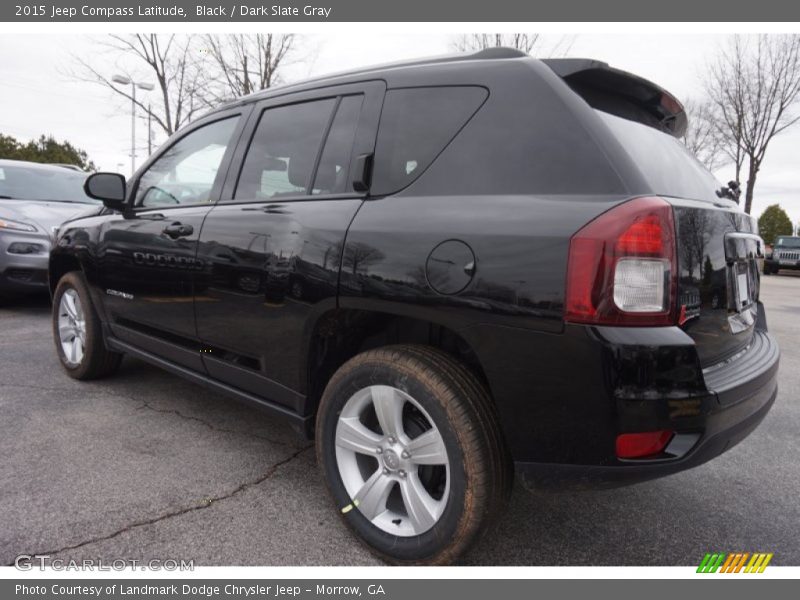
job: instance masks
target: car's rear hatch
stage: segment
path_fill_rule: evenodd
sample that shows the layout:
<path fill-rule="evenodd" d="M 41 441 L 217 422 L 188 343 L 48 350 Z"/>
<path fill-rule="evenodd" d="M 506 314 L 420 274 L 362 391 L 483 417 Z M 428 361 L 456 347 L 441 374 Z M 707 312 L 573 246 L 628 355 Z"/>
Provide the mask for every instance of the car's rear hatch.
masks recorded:
<path fill-rule="evenodd" d="M 678 285 L 677 296 L 681 327 L 695 340 L 702 366 L 711 366 L 734 356 L 750 344 L 758 314 L 759 274 L 756 259 L 763 256 L 764 247 L 754 219 L 740 210 L 737 203 L 725 197 L 724 188 L 704 166 L 690 153 L 679 139 L 688 124 L 683 108 L 673 96 L 653 83 L 596 61 L 566 59 L 545 61 L 569 86 L 594 108 L 613 144 L 618 144 L 630 160 L 629 164 L 617 165 L 623 178 L 628 180 L 633 195 L 657 195 L 672 203 L 677 239 Z"/>

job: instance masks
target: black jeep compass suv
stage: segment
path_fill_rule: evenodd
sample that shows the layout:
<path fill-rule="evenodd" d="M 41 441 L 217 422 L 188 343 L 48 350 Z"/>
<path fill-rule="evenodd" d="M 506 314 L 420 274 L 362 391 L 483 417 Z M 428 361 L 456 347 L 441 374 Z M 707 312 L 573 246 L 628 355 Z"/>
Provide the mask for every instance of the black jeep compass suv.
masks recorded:
<path fill-rule="evenodd" d="M 83 380 L 111 374 L 126 353 L 272 412 L 316 439 L 318 460 L 336 509 L 369 548 L 397 563 L 446 563 L 458 557 L 501 509 L 514 476 L 533 488 L 610 486 L 642 481 L 699 465 L 737 444 L 759 424 L 776 398 L 779 349 L 769 334 L 759 294 L 758 260 L 764 251 L 755 223 L 677 139 L 687 127 L 683 107 L 673 96 L 649 81 L 589 59 L 537 60 L 512 50 L 499 50 L 377 67 L 268 90 L 228 103 L 177 133 L 126 183 L 122 176 L 100 172 L 87 180 L 86 191 L 106 204 L 101 214 L 62 225 L 51 258 L 49 276 L 54 299 L 53 327 L 58 354 L 69 376 Z"/>

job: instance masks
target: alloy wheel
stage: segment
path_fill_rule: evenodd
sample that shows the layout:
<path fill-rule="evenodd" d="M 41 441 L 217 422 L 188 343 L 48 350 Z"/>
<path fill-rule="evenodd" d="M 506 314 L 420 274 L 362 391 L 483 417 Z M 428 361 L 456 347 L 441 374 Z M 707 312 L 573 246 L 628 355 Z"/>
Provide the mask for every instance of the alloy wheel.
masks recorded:
<path fill-rule="evenodd" d="M 446 447 L 440 431 L 428 414 L 416 400 L 402 390 L 386 385 L 372 385 L 357 392 L 347 400 L 338 419 L 335 437 L 337 467 L 343 483 L 353 503 L 343 510 L 357 509 L 374 525 L 385 532 L 404 537 L 419 535 L 431 529 L 438 521 L 446 508 L 450 485 L 450 466 Z"/>
<path fill-rule="evenodd" d="M 70 288 L 63 293 L 59 302 L 58 319 L 58 330 L 61 347 L 67 364 L 72 367 L 80 365 L 83 359 L 86 341 L 86 321 L 80 297 L 75 289 Z"/>

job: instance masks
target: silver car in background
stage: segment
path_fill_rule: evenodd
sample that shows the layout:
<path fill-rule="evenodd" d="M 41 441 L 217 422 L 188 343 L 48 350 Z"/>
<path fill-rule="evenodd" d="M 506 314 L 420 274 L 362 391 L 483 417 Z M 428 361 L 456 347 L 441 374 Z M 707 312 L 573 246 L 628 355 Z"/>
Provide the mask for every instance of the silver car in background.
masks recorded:
<path fill-rule="evenodd" d="M 101 204 L 85 195 L 82 184 L 89 174 L 62 166 L 0 159 L 0 298 L 14 295 L 47 290 L 47 274 L 49 253 L 54 230 L 64 222 L 76 217 L 99 212 L 102 208 Z"/>

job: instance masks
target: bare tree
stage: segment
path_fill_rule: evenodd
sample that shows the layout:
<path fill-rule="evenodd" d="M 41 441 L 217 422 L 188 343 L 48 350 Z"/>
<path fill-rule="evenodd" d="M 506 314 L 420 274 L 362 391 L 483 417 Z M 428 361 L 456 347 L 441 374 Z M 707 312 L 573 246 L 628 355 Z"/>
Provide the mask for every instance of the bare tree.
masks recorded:
<path fill-rule="evenodd" d="M 145 97 L 141 94 L 136 96 L 136 105 L 156 123 L 169 136 L 192 119 L 198 111 L 204 107 L 199 98 L 203 68 L 198 61 L 193 36 L 147 34 L 109 35 L 107 40 L 98 42 L 98 50 L 116 60 L 115 70 L 135 81 L 142 81 L 154 83 L 159 99 L 152 103 L 152 94 Z M 132 101 L 131 86 L 112 81 L 113 72 L 107 72 L 92 58 L 74 56 L 76 68 L 72 73 L 74 78 L 103 85 L 128 101 Z"/>
<path fill-rule="evenodd" d="M 736 165 L 737 180 L 746 163 L 747 183 L 745 190 L 745 212 L 750 213 L 758 173 L 762 165 L 768 146 L 772 139 L 800 120 L 800 115 L 794 110 L 800 96 L 800 35 L 762 35 L 756 37 L 735 35 L 719 52 L 716 58 L 708 67 L 707 92 L 719 116 L 727 152 Z"/>
<path fill-rule="evenodd" d="M 472 52 L 494 47 L 509 47 L 517 49 L 529 54 L 533 53 L 550 56 L 564 56 L 569 52 L 574 41 L 574 36 L 562 36 L 549 45 L 546 36 L 536 33 L 516 33 L 510 34 L 497 33 L 493 34 L 465 34 L 454 39 L 451 45 L 457 52 Z"/>
<path fill-rule="evenodd" d="M 681 244 L 679 249 L 681 260 L 689 275 L 694 276 L 697 268 L 702 280 L 703 259 L 706 254 L 710 225 L 708 211 L 683 211 L 679 219 L 683 240 L 685 236 L 685 243 Z"/>
<path fill-rule="evenodd" d="M 718 169 L 732 160 L 726 151 L 727 145 L 717 117 L 714 104 L 710 100 L 700 101 L 689 99 L 683 104 L 688 117 L 688 123 L 685 133 L 681 139 L 685 146 L 711 171 Z"/>
<path fill-rule="evenodd" d="M 208 57 L 204 94 L 205 100 L 210 104 L 215 104 L 222 100 L 246 95 L 272 86 L 280 81 L 280 68 L 286 63 L 293 51 L 296 41 L 295 34 L 262 34 L 210 34 L 203 36 L 204 52 Z"/>
<path fill-rule="evenodd" d="M 348 242 L 342 251 L 343 241 L 331 245 L 326 251 L 325 255 L 330 257 L 331 262 L 337 260 L 341 257 L 343 269 L 354 275 L 359 275 L 364 268 L 375 263 L 385 259 L 385 255 L 381 250 L 363 242 Z"/>
<path fill-rule="evenodd" d="M 384 253 L 380 250 L 366 243 L 360 242 L 354 242 L 346 244 L 342 261 L 343 267 L 351 269 L 352 274 L 356 275 L 367 266 L 385 259 Z"/>

